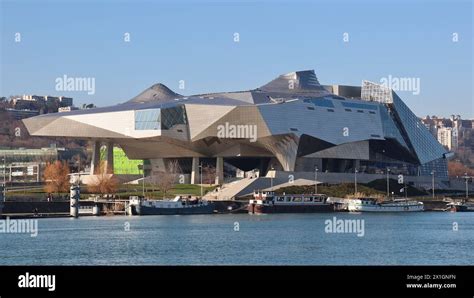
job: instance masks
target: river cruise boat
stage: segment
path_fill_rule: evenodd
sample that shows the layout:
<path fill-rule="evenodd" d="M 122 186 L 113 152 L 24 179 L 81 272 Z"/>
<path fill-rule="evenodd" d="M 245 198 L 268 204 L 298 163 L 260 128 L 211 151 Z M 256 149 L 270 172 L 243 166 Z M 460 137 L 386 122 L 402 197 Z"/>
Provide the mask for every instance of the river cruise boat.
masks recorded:
<path fill-rule="evenodd" d="M 133 215 L 178 215 L 201 214 L 213 214 L 215 209 L 215 204 L 199 198 L 196 198 L 177 196 L 173 199 L 169 200 L 148 200 L 137 197 L 130 197 L 128 214 Z"/>
<path fill-rule="evenodd" d="M 396 199 L 388 201 L 380 202 L 373 198 L 359 198 L 350 200 L 348 204 L 348 210 L 354 212 L 417 212 L 424 211 L 424 203 L 416 201 L 407 199 Z"/>
<path fill-rule="evenodd" d="M 452 202 L 447 204 L 447 211 L 458 212 L 474 212 L 474 203 L 464 202 Z"/>
<path fill-rule="evenodd" d="M 334 204 L 327 202 L 328 198 L 325 194 L 288 194 L 276 195 L 272 192 L 254 192 L 254 199 L 249 201 L 248 212 L 251 214 L 280 213 L 301 213 L 324 212 L 330 212 L 334 211 Z"/>

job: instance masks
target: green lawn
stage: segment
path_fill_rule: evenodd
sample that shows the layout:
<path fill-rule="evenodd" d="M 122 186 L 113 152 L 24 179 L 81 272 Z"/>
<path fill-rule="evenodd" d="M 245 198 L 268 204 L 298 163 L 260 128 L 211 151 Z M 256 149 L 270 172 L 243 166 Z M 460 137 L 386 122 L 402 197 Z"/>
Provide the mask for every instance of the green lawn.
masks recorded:
<path fill-rule="evenodd" d="M 318 192 L 326 194 L 333 197 L 343 197 L 354 193 L 354 184 L 345 183 L 337 185 L 318 185 Z M 200 196 L 201 190 L 200 185 L 183 184 L 179 184 L 172 188 L 165 197 L 171 198 L 178 194 L 183 195 L 187 195 Z M 41 188 L 26 191 L 20 190 L 8 191 L 7 198 L 10 197 L 29 199 L 45 199 L 47 194 Z M 137 185 L 121 185 L 116 194 L 122 199 L 126 199 L 130 196 L 142 196 L 143 192 L 143 186 L 139 184 Z M 372 184 L 358 184 L 358 191 L 369 196 L 376 195 L 385 195 L 385 187 L 381 182 Z M 314 185 L 309 185 L 305 186 L 293 186 L 281 188 L 276 190 L 277 193 L 298 194 L 314 192 Z M 151 185 L 145 185 L 145 190 L 146 196 L 150 198 L 163 199 L 163 194 Z M 409 188 L 408 196 L 412 198 L 416 198 L 424 200 L 431 200 L 431 195 L 419 195 L 424 193 L 413 188 Z M 87 190 L 87 186 L 81 186 L 81 198 L 86 199 L 91 195 Z M 203 192 L 204 194 L 214 189 L 214 186 L 203 186 Z M 436 195 L 435 200 L 440 200 L 445 196 Z M 391 185 L 391 189 L 396 190 L 398 185 Z M 395 192 L 396 195 L 403 196 L 403 193 Z M 64 193 L 60 196 L 67 196 L 69 193 Z M 469 195 L 472 199 L 472 194 Z"/>
<path fill-rule="evenodd" d="M 166 197 L 170 198 L 176 195 L 187 195 L 200 196 L 201 192 L 201 188 L 199 185 L 183 184 L 178 184 L 167 193 Z M 28 191 L 20 190 L 7 191 L 7 197 L 23 198 L 28 199 L 44 199 L 47 195 L 43 189 L 33 189 Z M 143 185 L 120 185 L 119 190 L 114 194 L 124 199 L 130 196 L 143 196 Z M 145 193 L 147 197 L 152 198 L 159 199 L 163 198 L 163 193 L 157 189 L 150 185 L 145 185 Z M 87 186 L 81 186 L 81 198 L 84 199 L 88 198 L 91 194 L 87 190 Z M 203 193 L 211 191 L 216 187 L 213 186 L 203 186 Z M 65 196 L 69 193 L 61 193 L 60 196 Z M 54 194 L 55 198 L 58 195 Z"/>
<path fill-rule="evenodd" d="M 332 197 L 344 197 L 354 193 L 354 184 L 343 183 L 338 185 L 318 185 L 318 193 L 322 193 Z M 276 193 L 280 194 L 284 193 L 289 194 L 307 194 L 314 193 L 315 189 L 314 185 L 307 185 L 303 186 L 293 186 L 285 187 L 275 190 Z M 358 192 L 363 193 L 369 196 L 374 195 L 379 195 L 383 194 L 383 192 L 369 187 L 361 184 L 358 184 L 357 188 Z"/>
<path fill-rule="evenodd" d="M 165 195 L 169 198 L 178 195 L 187 195 L 200 196 L 201 192 L 201 188 L 199 185 L 185 184 L 178 184 Z M 122 185 L 119 190 L 116 194 L 124 198 L 128 198 L 128 196 L 134 196 L 132 195 L 142 196 L 143 192 L 143 185 Z M 163 193 L 156 188 L 150 185 L 145 185 L 145 193 L 147 197 L 161 199 L 159 198 L 163 198 Z M 215 188 L 214 186 L 203 186 L 203 195 Z"/>

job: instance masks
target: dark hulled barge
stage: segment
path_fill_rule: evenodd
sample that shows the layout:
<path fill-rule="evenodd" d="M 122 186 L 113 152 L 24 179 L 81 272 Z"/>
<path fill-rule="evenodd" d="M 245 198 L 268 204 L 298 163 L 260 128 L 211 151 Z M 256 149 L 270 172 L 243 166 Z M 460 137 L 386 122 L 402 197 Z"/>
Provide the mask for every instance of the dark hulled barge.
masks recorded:
<path fill-rule="evenodd" d="M 287 194 L 277 195 L 273 192 L 254 192 L 254 199 L 249 201 L 248 210 L 249 214 L 281 213 L 304 213 L 327 212 L 331 212 L 335 211 L 335 205 L 328 202 L 328 197 L 323 194 Z"/>
<path fill-rule="evenodd" d="M 215 209 L 215 204 L 199 198 L 185 198 L 182 196 L 177 196 L 171 200 L 146 200 L 136 197 L 131 197 L 129 204 L 129 214 L 134 215 L 179 215 L 202 214 L 213 214 Z"/>

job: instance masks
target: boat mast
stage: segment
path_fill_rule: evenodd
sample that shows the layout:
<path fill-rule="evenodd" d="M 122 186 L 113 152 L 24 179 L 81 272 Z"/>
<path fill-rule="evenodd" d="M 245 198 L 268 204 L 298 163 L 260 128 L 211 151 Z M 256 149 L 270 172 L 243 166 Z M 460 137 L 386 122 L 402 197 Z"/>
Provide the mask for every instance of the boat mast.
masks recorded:
<path fill-rule="evenodd" d="M 465 180 L 465 188 L 466 192 L 465 197 L 465 202 L 469 201 L 468 200 L 469 193 L 468 192 L 468 182 L 469 178 L 470 178 L 472 177 L 468 176 L 467 171 L 462 178 L 466 179 Z"/>
<path fill-rule="evenodd" d="M 386 174 L 386 184 L 387 194 L 387 198 L 389 198 L 389 180 L 390 168 L 387 167 Z"/>
<path fill-rule="evenodd" d="M 317 187 L 318 180 L 317 182 L 317 176 L 318 170 L 319 170 L 317 166 L 315 168 L 315 194 L 319 193 L 318 192 Z"/>
<path fill-rule="evenodd" d="M 407 200 L 407 186 L 405 181 L 404 185 L 405 197 Z"/>

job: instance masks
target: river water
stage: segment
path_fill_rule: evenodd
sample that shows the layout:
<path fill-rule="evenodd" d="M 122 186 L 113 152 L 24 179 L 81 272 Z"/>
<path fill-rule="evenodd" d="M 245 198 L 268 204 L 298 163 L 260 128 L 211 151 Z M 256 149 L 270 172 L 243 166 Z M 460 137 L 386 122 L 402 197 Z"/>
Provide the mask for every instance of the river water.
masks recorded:
<path fill-rule="evenodd" d="M 38 219 L 38 236 L 32 238 L 30 234 L 0 233 L 0 265 L 197 265 L 204 264 L 219 265 L 223 264 L 280 265 L 361 265 L 434 264 L 449 265 L 474 264 L 474 213 L 423 212 L 419 213 L 364 214 L 342 213 L 251 215 L 244 214 L 171 216 L 124 216 Z M 330 227 L 342 227 L 339 220 L 360 220 L 356 222 L 345 221 L 358 224 L 359 229 L 351 232 L 347 227 L 339 233 L 331 233 Z"/>

